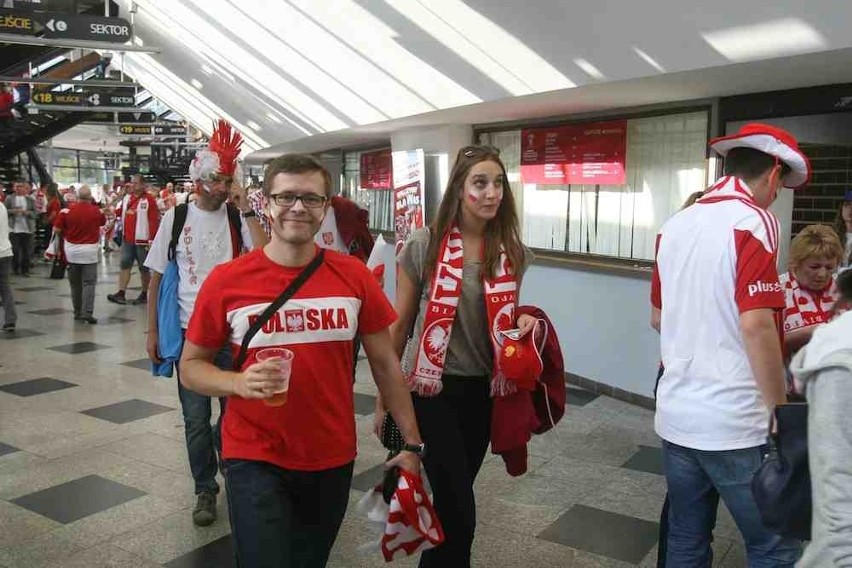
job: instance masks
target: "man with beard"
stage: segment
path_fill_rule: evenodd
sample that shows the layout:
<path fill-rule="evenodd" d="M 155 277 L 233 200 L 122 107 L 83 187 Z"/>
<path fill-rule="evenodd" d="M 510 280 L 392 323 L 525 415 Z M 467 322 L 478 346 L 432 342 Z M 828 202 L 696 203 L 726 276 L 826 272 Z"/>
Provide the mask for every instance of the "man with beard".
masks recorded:
<path fill-rule="evenodd" d="M 195 202 L 172 208 L 165 213 L 145 264 L 152 271 L 149 302 L 149 329 L 146 348 L 153 363 L 163 362 L 159 350 L 159 291 L 162 279 L 171 260 L 176 262 L 178 275 L 177 296 L 181 329 L 186 330 L 201 285 L 214 267 L 238 257 L 242 248 L 260 247 L 268 241 L 253 212 L 240 218 L 241 213 L 227 203 L 233 184 L 237 193 L 245 191 L 232 182 L 242 139 L 238 133 L 231 134 L 231 126 L 221 119 L 211 138 L 210 147 L 198 152 L 189 168 L 189 173 L 195 184 L 198 197 Z M 178 382 L 179 396 L 183 414 L 190 469 L 194 479 L 197 503 L 193 513 L 193 522 L 199 526 L 208 526 L 216 520 L 216 497 L 220 489 L 215 477 L 218 468 L 216 452 L 220 447 L 218 427 L 211 427 L 211 398 L 186 389 Z M 232 367 L 230 350 L 226 347 L 216 355 L 215 364 L 224 370 Z M 171 250 L 176 219 L 180 236 Z M 235 201 L 246 204 L 244 213 L 250 212 L 244 195 Z M 224 399 L 220 399 L 220 418 L 224 411 Z M 178 366 L 178 379 L 182 372 Z"/>

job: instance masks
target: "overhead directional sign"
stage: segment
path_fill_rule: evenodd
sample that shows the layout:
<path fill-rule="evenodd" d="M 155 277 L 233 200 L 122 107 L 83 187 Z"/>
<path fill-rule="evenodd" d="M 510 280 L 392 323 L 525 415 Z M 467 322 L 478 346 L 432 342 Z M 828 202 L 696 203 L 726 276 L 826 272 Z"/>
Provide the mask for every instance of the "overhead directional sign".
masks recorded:
<path fill-rule="evenodd" d="M 187 136 L 187 129 L 185 126 L 173 125 L 155 125 L 154 128 L 154 134 L 158 136 Z"/>
<path fill-rule="evenodd" d="M 97 16 L 82 14 L 69 14 L 57 12 L 32 12 L 21 10 L 0 9 L 0 33 L 7 33 L 34 36 L 43 31 L 43 37 L 49 39 L 70 39 L 96 41 L 120 44 L 130 41 L 132 35 L 132 26 L 127 20 L 120 18 Z"/>
<path fill-rule="evenodd" d="M 17 10 L 0 9 L 0 33 L 27 35 L 34 35 L 39 31 L 37 28 L 38 24 L 35 18 L 35 14 Z"/>
<path fill-rule="evenodd" d="M 124 43 L 130 40 L 132 35 L 132 26 L 128 21 L 122 18 L 116 18 L 78 14 L 66 14 L 54 12 L 43 12 L 40 16 L 45 28 L 44 33 L 44 38 L 51 38 L 74 39 L 115 43 Z"/>
<path fill-rule="evenodd" d="M 114 112 L 101 112 L 103 113 L 92 112 L 86 117 L 85 122 L 111 123 L 130 124 L 138 123 L 147 124 L 155 122 L 156 118 L 155 114 L 151 112 L 138 111 L 136 112 L 119 112 L 117 119 Z"/>
<path fill-rule="evenodd" d="M 119 130 L 120 134 L 127 135 L 152 135 L 152 125 L 132 124 L 124 124 L 119 126 Z"/>
<path fill-rule="evenodd" d="M 33 102 L 40 105 L 96 107 L 120 107 L 135 108 L 135 96 L 131 93 L 121 93 L 100 89 L 85 89 L 87 90 L 62 92 L 50 91 L 36 91 L 31 97 Z"/>

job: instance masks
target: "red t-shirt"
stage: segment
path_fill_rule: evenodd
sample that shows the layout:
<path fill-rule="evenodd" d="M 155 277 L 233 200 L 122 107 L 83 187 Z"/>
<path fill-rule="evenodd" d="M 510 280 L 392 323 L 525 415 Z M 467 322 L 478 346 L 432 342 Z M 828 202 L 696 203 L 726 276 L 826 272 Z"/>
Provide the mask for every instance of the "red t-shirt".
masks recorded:
<path fill-rule="evenodd" d="M 67 242 L 75 244 L 84 244 L 99 243 L 100 227 L 106 224 L 105 217 L 97 205 L 89 202 L 78 202 L 70 207 L 66 214 L 57 216 L 55 226 L 63 231 L 63 237 Z M 59 200 L 54 200 L 57 204 Z"/>
<path fill-rule="evenodd" d="M 294 352 L 288 399 L 282 407 L 271 407 L 259 400 L 250 400 L 235 396 L 229 397 L 222 429 L 223 455 L 226 459 L 246 459 L 268 462 L 287 469 L 314 471 L 338 467 L 355 460 L 356 440 L 352 384 L 353 340 L 356 334 L 367 335 L 386 329 L 397 318 L 394 310 L 373 276 L 360 260 L 332 251 L 326 251 L 324 262 L 311 277 L 251 340 L 244 368 L 254 363 L 258 349 L 282 346 Z M 214 268 L 200 289 L 186 334 L 187 340 L 209 349 L 218 349 L 228 341 L 235 358 L 249 326 L 303 269 L 287 268 L 274 263 L 259 249 L 240 258 Z"/>

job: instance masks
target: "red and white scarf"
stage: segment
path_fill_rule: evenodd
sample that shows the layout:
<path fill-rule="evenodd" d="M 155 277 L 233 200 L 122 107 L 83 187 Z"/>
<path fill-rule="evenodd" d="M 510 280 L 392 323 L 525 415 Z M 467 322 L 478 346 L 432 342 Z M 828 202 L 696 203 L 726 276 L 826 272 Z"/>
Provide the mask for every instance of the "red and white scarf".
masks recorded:
<path fill-rule="evenodd" d="M 414 359 L 413 367 L 407 378 L 409 388 L 424 396 L 434 396 L 441 392 L 445 359 L 462 290 L 463 274 L 463 242 L 460 230 L 454 225 L 442 239 L 437 265 L 433 271 L 423 329 Z M 494 279 L 483 278 L 485 302 L 494 357 L 494 362 L 491 383 L 491 396 L 501 396 L 515 392 L 517 388 L 515 384 L 504 377 L 499 365 L 503 336 L 498 332 L 516 327 L 514 314 L 517 303 L 518 284 L 505 251 L 502 250 Z"/>

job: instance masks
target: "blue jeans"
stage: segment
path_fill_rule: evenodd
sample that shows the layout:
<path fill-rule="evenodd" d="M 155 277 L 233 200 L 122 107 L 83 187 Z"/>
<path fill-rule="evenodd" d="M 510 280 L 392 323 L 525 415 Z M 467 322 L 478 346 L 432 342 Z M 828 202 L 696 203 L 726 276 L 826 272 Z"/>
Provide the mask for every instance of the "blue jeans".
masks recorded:
<path fill-rule="evenodd" d="M 212 406 L 210 397 L 196 393 L 184 387 L 180 381 L 180 367 L 176 364 L 179 395 L 184 422 L 186 442 L 191 473 L 195 482 L 195 495 L 205 492 L 219 493 L 219 485 L 215 478 L 218 468 L 218 457 L 221 453 L 221 422 L 225 412 L 225 398 L 219 398 L 220 414 L 215 427 L 211 426 Z M 230 346 L 226 345 L 216 355 L 213 362 L 220 369 L 231 370 L 233 366 Z"/>
<path fill-rule="evenodd" d="M 709 568 L 712 564 L 711 544 L 720 496 L 731 513 L 744 539 L 749 568 L 774 568 L 793 567 L 801 553 L 801 542 L 783 538 L 764 528 L 751 491 L 751 480 L 766 450 L 766 446 L 724 451 L 703 451 L 683 447 L 662 440 L 665 475 L 668 487 L 669 508 L 668 513 L 669 523 L 666 565 L 680 568 Z"/>
<path fill-rule="evenodd" d="M 317 471 L 300 471 L 284 469 L 270 463 L 246 460 L 228 460 L 225 472 L 231 529 L 238 568 L 321 568 L 325 566 L 347 508 L 354 461 L 336 468 Z"/>

